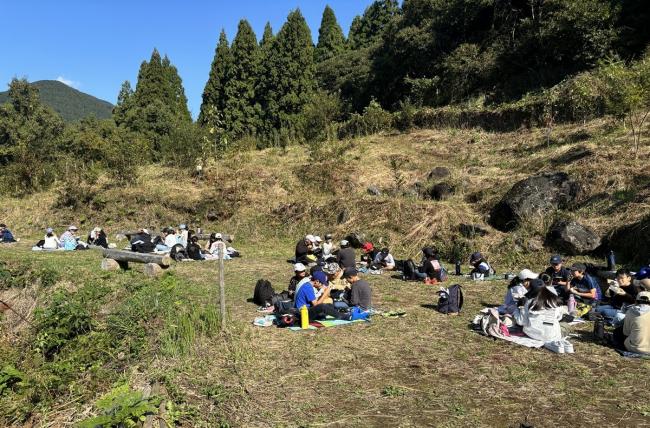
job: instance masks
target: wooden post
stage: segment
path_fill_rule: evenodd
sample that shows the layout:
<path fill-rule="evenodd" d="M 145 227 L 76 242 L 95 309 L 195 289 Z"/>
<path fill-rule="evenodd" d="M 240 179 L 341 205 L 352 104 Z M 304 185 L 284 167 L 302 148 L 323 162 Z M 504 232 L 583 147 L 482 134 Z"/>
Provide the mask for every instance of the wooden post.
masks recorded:
<path fill-rule="evenodd" d="M 224 264 L 225 252 L 225 243 L 221 242 L 218 246 L 219 272 L 220 303 L 221 323 L 221 331 L 225 333 L 226 327 L 226 315 L 225 292 Z"/>

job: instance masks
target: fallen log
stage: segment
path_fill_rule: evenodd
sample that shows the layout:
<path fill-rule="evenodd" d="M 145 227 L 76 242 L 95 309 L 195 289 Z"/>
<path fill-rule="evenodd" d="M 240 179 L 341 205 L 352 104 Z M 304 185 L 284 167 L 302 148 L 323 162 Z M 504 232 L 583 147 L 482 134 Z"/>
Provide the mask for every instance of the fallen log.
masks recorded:
<path fill-rule="evenodd" d="M 129 251 L 113 249 L 103 249 L 102 253 L 104 258 L 112 259 L 118 262 L 129 263 L 127 262 L 142 263 L 151 263 L 156 264 L 162 267 L 167 267 L 171 265 L 172 259 L 167 255 L 161 255 L 146 253 L 138 253 Z"/>

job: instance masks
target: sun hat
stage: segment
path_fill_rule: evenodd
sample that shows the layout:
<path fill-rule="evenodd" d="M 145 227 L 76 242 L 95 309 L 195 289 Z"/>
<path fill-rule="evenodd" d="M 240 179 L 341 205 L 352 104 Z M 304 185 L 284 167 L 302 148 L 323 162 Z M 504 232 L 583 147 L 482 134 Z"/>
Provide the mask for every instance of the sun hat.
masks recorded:
<path fill-rule="evenodd" d="M 294 263 L 294 272 L 302 272 L 306 271 L 306 268 L 304 264 L 300 263 L 296 263 L 295 265 Z"/>
<path fill-rule="evenodd" d="M 650 292 L 648 291 L 642 291 L 638 293 L 636 299 L 637 302 L 642 303 L 650 304 Z"/>
<path fill-rule="evenodd" d="M 72 225 L 70 225 L 68 229 L 69 231 L 73 231 L 73 230 L 75 231 L 79 229 L 76 226 Z"/>
<path fill-rule="evenodd" d="M 528 269 L 523 269 L 523 270 L 519 272 L 518 277 L 521 280 L 533 280 L 539 278 L 539 275 L 535 273 Z"/>
<path fill-rule="evenodd" d="M 346 240 L 344 239 L 340 241 L 340 246 L 343 247 L 347 247 L 349 244 L 350 243 Z"/>
<path fill-rule="evenodd" d="M 53 233 L 53 228 L 49 227 L 46 229 L 46 233 Z"/>
<path fill-rule="evenodd" d="M 328 279 L 326 274 L 322 271 L 317 271 L 312 274 L 312 279 L 317 281 L 324 285 L 328 285 Z"/>
<path fill-rule="evenodd" d="M 215 235 L 215 239 L 222 239 L 222 234 L 220 233 L 216 233 Z"/>

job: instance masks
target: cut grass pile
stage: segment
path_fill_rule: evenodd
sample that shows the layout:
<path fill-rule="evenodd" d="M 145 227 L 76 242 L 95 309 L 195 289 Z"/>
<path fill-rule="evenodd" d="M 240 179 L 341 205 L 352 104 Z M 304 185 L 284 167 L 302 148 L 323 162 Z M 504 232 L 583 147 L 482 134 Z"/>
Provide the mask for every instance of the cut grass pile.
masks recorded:
<path fill-rule="evenodd" d="M 500 304 L 505 290 L 505 281 L 474 283 L 463 281 L 466 305 L 460 317 L 443 316 L 430 308 L 435 302 L 435 287 L 393 279 L 389 275 L 369 276 L 375 306 L 384 309 L 404 309 L 408 316 L 394 320 L 375 316 L 371 323 L 306 332 L 252 326 L 256 307 L 247 301 L 257 278 L 269 278 L 278 290 L 287 284 L 291 268 L 284 260 L 292 248 L 286 244 L 272 249 L 263 243 L 242 245 L 245 258 L 227 262 L 228 333 L 222 336 L 218 331 L 216 265 L 210 262 L 175 264 L 166 278 L 158 281 L 145 280 L 138 271 L 105 273 L 98 270 L 101 255 L 94 251 L 77 253 L 33 254 L 24 246 L 0 247 L 1 257 L 11 266 L 22 264 L 55 266 L 61 278 L 39 291 L 39 306 L 47 307 L 56 289 L 69 289 L 71 298 L 83 292 L 96 300 L 87 306 L 92 319 L 92 331 L 70 340 L 52 360 L 44 359 L 32 349 L 32 330 L 25 329 L 12 339 L 2 341 L 2 366 L 12 364 L 29 379 L 28 386 L 12 390 L 2 396 L 2 422 L 19 424 L 12 402 L 30 411 L 20 415 L 39 426 L 64 426 L 96 414 L 95 400 L 123 382 L 135 389 L 153 381 L 163 381 L 178 411 L 177 422 L 182 426 L 514 426 L 525 421 L 536 426 L 574 425 L 639 426 L 649 423 L 647 401 L 649 361 L 629 360 L 591 341 L 591 322 L 576 329 L 575 355 L 558 355 L 485 338 L 471 331 L 468 323 L 484 304 Z M 64 370 L 66 382 L 32 404 L 34 388 L 56 382 L 45 376 L 65 365 L 72 365 L 72 374 Z M 16 319 L 4 312 L 3 332 L 15 325 Z M 82 358 L 93 352 L 93 361 Z"/>

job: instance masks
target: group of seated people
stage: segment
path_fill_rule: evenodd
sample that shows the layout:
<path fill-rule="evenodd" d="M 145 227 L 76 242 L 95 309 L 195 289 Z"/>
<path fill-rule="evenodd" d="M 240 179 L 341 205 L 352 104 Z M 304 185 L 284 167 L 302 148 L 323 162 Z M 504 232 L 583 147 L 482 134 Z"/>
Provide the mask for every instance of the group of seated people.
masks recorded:
<path fill-rule="evenodd" d="M 9 229 L 6 224 L 2 223 L 0 223 L 0 243 L 11 243 L 16 242 L 16 240 L 12 233 Z"/>
<path fill-rule="evenodd" d="M 612 338 L 614 345 L 627 351 L 644 354 L 650 354 L 650 296 L 650 267 L 641 269 L 635 276 L 628 269 L 619 269 L 616 273 L 616 279 L 608 282 L 608 287 L 603 294 L 598 280 L 588 273 L 586 264 L 576 262 L 567 268 L 561 256 L 555 255 L 550 258 L 550 266 L 543 272 L 539 274 L 524 268 L 510 283 L 503 303 L 498 309 L 500 314 L 512 317 L 528 337 L 548 343 L 550 350 L 563 345 L 566 349 L 569 345 L 562 337 L 560 322 L 565 316 L 578 317 L 590 314 L 591 320 L 603 316 L 615 329 Z"/>
<path fill-rule="evenodd" d="M 166 227 L 161 230 L 161 234 L 153 237 L 148 229 L 142 228 L 135 234 L 130 237 L 130 249 L 135 252 L 140 252 L 145 253 L 154 252 L 158 254 L 169 254 L 173 258 L 178 259 L 201 260 L 209 260 L 218 258 L 222 247 L 223 249 L 223 258 L 226 260 L 240 256 L 239 252 L 232 247 L 227 245 L 221 233 L 214 233 L 210 234 L 207 244 L 203 247 L 199 243 L 200 240 L 193 230 L 189 229 L 186 224 L 180 224 L 177 230 L 170 227 Z"/>
<path fill-rule="evenodd" d="M 78 228 L 71 224 L 62 235 L 57 236 L 53 228 L 49 227 L 46 229 L 44 237 L 36 243 L 32 250 L 36 251 L 45 250 L 63 250 L 67 251 L 80 250 L 84 250 L 89 248 L 89 246 L 97 246 L 107 248 L 109 245 L 106 234 L 101 227 L 96 227 L 89 233 L 85 242 L 78 235 Z"/>

